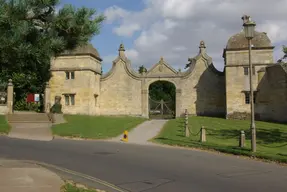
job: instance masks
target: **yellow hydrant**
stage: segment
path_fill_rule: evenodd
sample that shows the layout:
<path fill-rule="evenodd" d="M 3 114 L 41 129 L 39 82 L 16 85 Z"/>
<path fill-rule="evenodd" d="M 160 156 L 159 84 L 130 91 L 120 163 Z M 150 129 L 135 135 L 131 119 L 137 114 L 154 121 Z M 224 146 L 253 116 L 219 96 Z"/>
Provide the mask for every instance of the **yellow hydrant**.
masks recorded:
<path fill-rule="evenodd" d="M 125 130 L 123 135 L 123 139 L 122 137 L 121 141 L 128 142 L 128 131 Z"/>

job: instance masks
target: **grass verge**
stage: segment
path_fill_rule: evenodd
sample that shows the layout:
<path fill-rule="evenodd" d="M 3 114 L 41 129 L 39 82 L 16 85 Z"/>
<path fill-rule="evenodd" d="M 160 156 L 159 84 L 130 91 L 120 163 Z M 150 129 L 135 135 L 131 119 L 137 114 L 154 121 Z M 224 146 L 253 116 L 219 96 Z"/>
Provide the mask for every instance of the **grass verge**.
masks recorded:
<path fill-rule="evenodd" d="M 10 127 L 6 120 L 5 116 L 4 115 L 0 115 L 0 134 L 5 134 L 9 133 L 10 129 Z"/>
<path fill-rule="evenodd" d="M 65 115 L 64 117 L 67 121 L 67 123 L 55 125 L 52 128 L 53 134 L 61 136 L 72 137 L 95 139 L 104 139 L 108 138 L 115 137 L 121 134 L 126 130 L 130 131 L 130 130 L 146 120 L 146 119 L 138 117 L 133 117 L 125 116 L 121 117 L 105 116 L 97 116 L 75 115 Z"/>
<path fill-rule="evenodd" d="M 153 139 L 154 142 L 171 145 L 217 150 L 216 151 L 238 155 L 250 156 L 262 159 L 287 163 L 287 125 L 285 124 L 270 123 L 257 121 L 256 123 L 257 141 L 257 153 L 252 153 L 250 149 L 250 142 L 251 136 L 249 128 L 250 126 L 250 122 L 241 120 L 228 120 L 219 118 L 203 117 L 189 117 L 189 127 L 192 132 L 190 137 L 185 137 L 184 120 L 183 118 L 168 121 L 159 135 Z M 239 136 L 241 130 L 244 130 L 246 134 L 246 148 L 239 148 Z M 207 142 L 203 143 L 199 142 L 200 136 L 200 130 L 201 126 L 206 126 L 206 132 Z"/>
<path fill-rule="evenodd" d="M 67 183 L 62 187 L 61 192 L 98 192 L 101 190 L 97 190 L 87 189 L 82 187 L 78 187 L 72 184 L 68 183 Z"/>

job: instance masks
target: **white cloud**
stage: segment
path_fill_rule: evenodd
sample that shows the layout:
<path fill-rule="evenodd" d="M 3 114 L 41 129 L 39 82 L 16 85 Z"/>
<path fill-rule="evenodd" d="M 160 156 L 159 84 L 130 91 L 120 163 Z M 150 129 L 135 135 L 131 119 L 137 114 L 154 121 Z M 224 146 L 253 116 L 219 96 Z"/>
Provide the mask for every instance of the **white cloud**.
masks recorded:
<path fill-rule="evenodd" d="M 125 53 L 126 55 L 129 59 L 135 61 L 133 60 L 137 60 L 139 55 L 138 51 L 137 51 L 134 49 L 128 49 L 128 51 L 127 49 Z"/>
<path fill-rule="evenodd" d="M 106 17 L 106 21 L 109 23 L 113 22 L 113 21 L 127 17 L 129 14 L 129 12 L 117 6 L 113 6 L 108 8 L 107 8 L 104 13 L 104 14 Z"/>
<path fill-rule="evenodd" d="M 125 36 L 129 37 L 133 35 L 133 33 L 139 30 L 140 30 L 140 25 L 135 23 L 133 24 L 122 25 L 114 29 L 114 31 L 117 35 L 121 36 Z"/>
<path fill-rule="evenodd" d="M 252 19 L 257 23 L 257 30 L 266 32 L 274 44 L 279 45 L 275 51 L 275 56 L 280 55 L 281 45 L 286 43 L 287 35 L 287 24 L 286 20 L 287 14 L 285 8 L 287 5 L 287 0 L 278 0 L 274 1 L 268 0 L 231 0 L 227 1 L 211 0 L 144 0 L 145 6 L 143 10 L 136 12 L 122 9 L 118 7 L 111 7 L 104 13 L 108 16 L 108 20 L 116 25 L 114 32 L 120 36 L 133 36 L 136 31 L 140 32 L 138 37 L 134 41 L 133 50 L 136 55 L 133 59 L 130 55 L 133 65 L 143 64 L 149 67 L 158 61 L 161 55 L 171 64 L 176 68 L 183 68 L 187 62 L 188 57 L 194 57 L 198 52 L 198 47 L 201 40 L 205 41 L 207 48 L 207 53 L 212 57 L 217 68 L 222 68 L 223 64 L 222 53 L 230 36 L 238 32 L 242 29 L 242 20 L 240 19 L 243 14 L 251 15 Z"/>

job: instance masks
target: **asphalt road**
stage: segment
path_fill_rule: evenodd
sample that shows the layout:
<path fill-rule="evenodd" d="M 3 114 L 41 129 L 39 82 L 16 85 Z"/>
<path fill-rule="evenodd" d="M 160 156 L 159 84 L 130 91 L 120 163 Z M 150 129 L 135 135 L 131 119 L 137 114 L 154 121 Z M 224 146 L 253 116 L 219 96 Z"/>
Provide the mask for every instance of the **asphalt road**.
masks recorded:
<path fill-rule="evenodd" d="M 32 141 L 26 140 L 10 139 L 6 137 L 0 137 L 0 158 L 10 158 L 24 160 L 32 160 L 44 162 L 89 175 L 106 181 L 129 191 L 134 192 L 146 191 L 147 192 L 223 192 L 227 191 L 238 192 L 252 192 L 256 191 L 265 192 L 287 192 L 287 167 L 239 158 L 237 157 L 198 151 L 150 146 L 145 146 L 99 141 L 81 141 L 61 140 L 57 139 L 50 142 Z"/>

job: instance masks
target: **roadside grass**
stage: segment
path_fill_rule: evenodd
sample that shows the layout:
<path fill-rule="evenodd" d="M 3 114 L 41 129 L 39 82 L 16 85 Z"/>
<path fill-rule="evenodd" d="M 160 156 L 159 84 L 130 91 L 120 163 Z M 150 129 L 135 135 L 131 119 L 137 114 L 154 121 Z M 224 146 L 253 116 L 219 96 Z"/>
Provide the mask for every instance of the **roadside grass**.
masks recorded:
<path fill-rule="evenodd" d="M 59 124 L 52 127 L 52 131 L 54 135 L 70 137 L 74 137 L 90 139 L 105 139 L 117 136 L 121 134 L 126 130 L 130 131 L 130 130 L 134 128 L 138 125 L 146 120 L 146 119 L 138 117 L 120 116 L 116 117 L 112 116 L 97 116 L 75 115 L 65 115 L 64 117 L 68 123 Z"/>
<path fill-rule="evenodd" d="M 9 133 L 10 129 L 10 127 L 7 121 L 6 120 L 5 116 L 4 115 L 0 115 L 0 134 L 5 134 Z"/>
<path fill-rule="evenodd" d="M 76 187 L 76 186 L 69 183 L 67 183 L 62 187 L 61 192 L 99 192 L 99 190 L 94 190 L 90 189 L 80 188 Z"/>
<path fill-rule="evenodd" d="M 250 126 L 250 122 L 241 120 L 228 120 L 220 118 L 202 117 L 189 117 L 189 127 L 192 132 L 189 138 L 185 137 L 184 119 L 182 118 L 171 120 L 166 123 L 160 134 L 153 139 L 154 142 L 171 145 L 182 146 L 206 149 L 210 149 L 222 152 L 238 155 L 250 156 L 262 159 L 287 163 L 287 125 L 283 124 L 271 123 L 258 121 L 256 122 L 257 144 L 257 152 L 253 153 L 250 151 L 251 136 L 249 128 Z M 245 131 L 246 137 L 245 148 L 239 148 L 239 138 L 241 129 Z M 206 138 L 207 142 L 203 143 L 199 142 L 200 136 L 200 130 L 201 126 L 205 126 L 206 130 Z"/>

